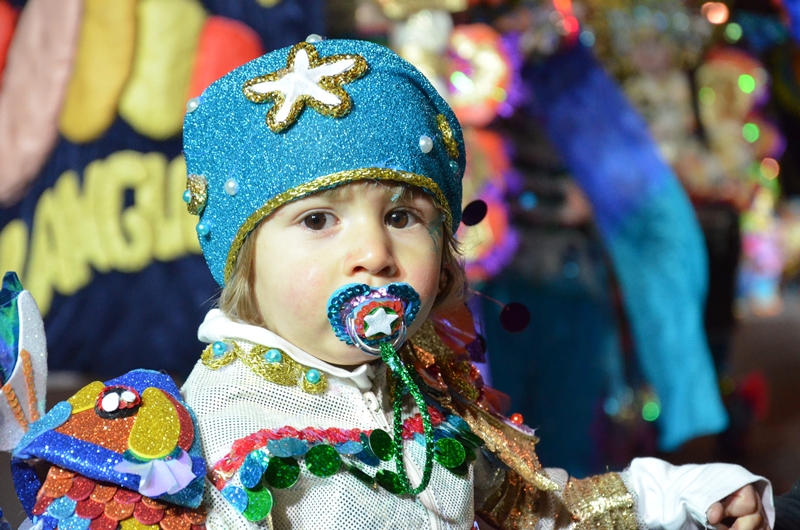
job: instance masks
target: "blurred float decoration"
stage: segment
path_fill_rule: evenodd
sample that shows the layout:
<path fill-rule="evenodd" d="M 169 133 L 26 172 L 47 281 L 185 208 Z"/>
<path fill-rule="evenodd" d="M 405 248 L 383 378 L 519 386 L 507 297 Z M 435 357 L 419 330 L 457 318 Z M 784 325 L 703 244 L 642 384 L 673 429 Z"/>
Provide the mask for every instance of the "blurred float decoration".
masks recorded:
<path fill-rule="evenodd" d="M 441 10 L 421 10 L 394 24 L 390 34 L 390 44 L 398 53 L 417 67 L 447 99 L 462 124 L 468 157 L 466 173 L 463 181 L 465 218 L 456 235 L 464 243 L 468 280 L 481 283 L 498 272 L 509 263 L 517 246 L 517 239 L 510 226 L 508 208 L 505 202 L 510 176 L 510 163 L 505 142 L 500 135 L 485 128 L 499 115 L 509 115 L 513 110 L 513 103 L 520 100 L 519 70 L 521 58 L 496 30 L 486 24 L 453 25 L 450 14 Z"/>
<path fill-rule="evenodd" d="M 450 37 L 448 72 L 448 100 L 463 126 L 467 153 L 467 166 L 463 182 L 465 212 L 483 211 L 485 215 L 468 215 L 458 230 L 457 235 L 464 245 L 468 280 L 474 284 L 486 281 L 509 264 L 517 248 L 518 239 L 510 225 L 509 211 L 505 198 L 514 179 L 508 154 L 508 147 L 501 135 L 485 128 L 499 115 L 508 116 L 513 110 L 513 102 L 519 100 L 520 84 L 518 74 L 521 60 L 495 30 L 482 24 L 456 26 Z"/>
<path fill-rule="evenodd" d="M 643 64 L 649 64 L 655 69 L 664 70 L 665 61 L 680 68 L 691 67 L 699 62 L 711 35 L 714 22 L 723 16 L 717 4 L 723 7 L 727 18 L 727 7 L 718 2 L 707 2 L 700 13 L 681 2 L 672 0 L 582 0 L 575 3 L 575 11 L 583 24 L 578 38 L 583 44 L 593 47 L 596 54 L 611 72 L 622 78 L 638 74 Z"/>
<path fill-rule="evenodd" d="M 782 308 L 780 288 L 785 262 L 781 240 L 781 228 L 775 212 L 776 193 L 766 187 L 758 187 L 751 204 L 741 217 L 742 243 L 742 257 L 740 263 L 737 312 L 741 315 L 749 313 L 759 316 L 771 316 L 780 312 Z"/>
<path fill-rule="evenodd" d="M 779 205 L 778 214 L 782 228 L 782 238 L 781 238 L 783 254 L 785 260 L 784 271 L 784 281 L 796 283 L 800 276 L 800 198 L 796 197 L 792 197 L 784 201 Z"/>
<path fill-rule="evenodd" d="M 740 314 L 772 315 L 781 310 L 780 285 L 785 263 L 783 252 L 781 221 L 776 214 L 776 206 L 780 197 L 780 188 L 777 178 L 780 171 L 779 160 L 785 149 L 785 141 L 777 127 L 762 114 L 769 92 L 769 77 L 761 62 L 742 50 L 727 47 L 711 50 L 696 73 L 700 117 L 706 138 L 705 164 L 697 164 L 694 171 L 686 170 L 686 165 L 678 165 L 683 171 L 679 171 L 690 192 L 701 199 L 728 200 L 741 210 L 742 253 L 738 291 L 738 310 Z"/>
<path fill-rule="evenodd" d="M 3 74 L 0 97 L 0 180 L 0 204 L 13 204 L 37 175 L 60 136 L 74 143 L 83 144 L 100 139 L 119 116 L 139 134 L 155 140 L 163 140 L 180 135 L 187 100 L 198 95 L 206 86 L 232 69 L 263 54 L 265 49 L 287 44 L 279 39 L 296 41 L 297 37 L 271 32 L 276 21 L 287 11 L 278 1 L 254 1 L 212 2 L 214 14 L 210 14 L 200 0 L 182 0 L 165 3 L 153 0 L 121 0 L 117 2 L 28 0 L 19 14 L 7 0 L 0 0 L 0 70 Z M 235 19 L 247 15 L 247 23 Z M 286 34 L 295 28 L 284 26 Z M 310 18 L 320 23 L 318 14 Z"/>

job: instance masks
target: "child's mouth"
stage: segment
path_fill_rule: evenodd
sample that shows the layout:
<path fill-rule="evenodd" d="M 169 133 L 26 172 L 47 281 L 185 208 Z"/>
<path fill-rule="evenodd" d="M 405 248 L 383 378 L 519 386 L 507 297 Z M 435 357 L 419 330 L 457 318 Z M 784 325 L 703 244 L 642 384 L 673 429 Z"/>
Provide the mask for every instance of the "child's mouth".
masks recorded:
<path fill-rule="evenodd" d="M 327 315 L 336 336 L 347 344 L 352 344 L 372 355 L 379 356 L 381 343 L 389 343 L 397 350 L 405 339 L 408 327 L 413 323 L 420 306 L 419 294 L 408 283 L 393 283 L 381 287 L 371 287 L 365 284 L 348 284 L 337 290 L 329 299 Z"/>

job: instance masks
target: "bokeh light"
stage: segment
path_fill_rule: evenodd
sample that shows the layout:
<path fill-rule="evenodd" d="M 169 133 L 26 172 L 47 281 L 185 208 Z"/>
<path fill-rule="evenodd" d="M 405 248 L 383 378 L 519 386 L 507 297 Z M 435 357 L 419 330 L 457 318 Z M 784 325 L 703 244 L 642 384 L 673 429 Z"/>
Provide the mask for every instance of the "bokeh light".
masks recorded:
<path fill-rule="evenodd" d="M 701 10 L 702 15 L 712 24 L 718 25 L 727 22 L 729 15 L 729 9 L 724 3 L 718 2 L 707 2 L 702 5 Z"/>
<path fill-rule="evenodd" d="M 467 75 L 460 71 L 455 71 L 450 75 L 450 80 L 453 86 L 459 91 L 463 93 L 472 93 L 474 89 L 474 83 Z"/>
<path fill-rule="evenodd" d="M 748 143 L 753 143 L 759 139 L 760 133 L 760 129 L 756 124 L 752 123 L 747 123 L 743 126 L 742 133 L 744 138 Z"/>
<path fill-rule="evenodd" d="M 653 401 L 649 401 L 643 405 L 642 410 L 642 416 L 644 420 L 651 422 L 657 420 L 660 415 L 660 408 L 659 404 Z"/>
<path fill-rule="evenodd" d="M 494 87 L 491 92 L 491 97 L 496 101 L 501 103 L 507 100 L 507 94 L 506 90 L 501 87 Z"/>
<path fill-rule="evenodd" d="M 762 175 L 766 178 L 770 180 L 774 179 L 778 176 L 780 169 L 779 163 L 775 159 L 771 158 L 764 158 L 760 165 L 760 170 Z"/>
<path fill-rule="evenodd" d="M 698 96 L 699 100 L 703 105 L 707 105 L 709 106 L 714 104 L 716 100 L 716 94 L 714 90 L 710 87 L 702 87 L 699 91 Z"/>
<path fill-rule="evenodd" d="M 744 92 L 748 94 L 752 93 L 755 89 L 756 85 L 755 79 L 751 75 L 743 74 L 739 76 L 738 82 L 740 89 Z"/>
<path fill-rule="evenodd" d="M 742 38 L 743 34 L 743 29 L 738 23 L 732 22 L 727 25 L 725 29 L 725 38 L 731 43 L 738 42 Z"/>

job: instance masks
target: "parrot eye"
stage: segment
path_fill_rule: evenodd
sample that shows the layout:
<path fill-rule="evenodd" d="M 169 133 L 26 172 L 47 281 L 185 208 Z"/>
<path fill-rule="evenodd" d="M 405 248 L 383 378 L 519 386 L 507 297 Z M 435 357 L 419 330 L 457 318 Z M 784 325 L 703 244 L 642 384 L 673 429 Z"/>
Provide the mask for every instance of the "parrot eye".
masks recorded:
<path fill-rule="evenodd" d="M 141 403 L 141 398 L 138 392 L 134 388 L 123 386 L 111 386 L 105 388 L 99 393 L 97 401 L 95 405 L 95 411 L 98 416 L 105 419 L 115 419 L 129 417 L 135 414 Z"/>

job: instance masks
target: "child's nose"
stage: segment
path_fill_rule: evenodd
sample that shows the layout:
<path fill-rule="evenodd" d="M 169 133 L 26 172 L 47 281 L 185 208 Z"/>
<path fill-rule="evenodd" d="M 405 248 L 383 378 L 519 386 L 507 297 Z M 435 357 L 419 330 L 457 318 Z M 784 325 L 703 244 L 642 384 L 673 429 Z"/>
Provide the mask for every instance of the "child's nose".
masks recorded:
<path fill-rule="evenodd" d="M 367 273 L 374 276 L 391 277 L 397 272 L 397 266 L 392 249 L 392 245 L 384 226 L 370 225 L 368 226 L 362 225 L 359 230 L 354 230 L 350 239 L 350 250 L 347 255 L 346 268 L 345 272 L 351 275 L 356 275 L 360 273 Z"/>

